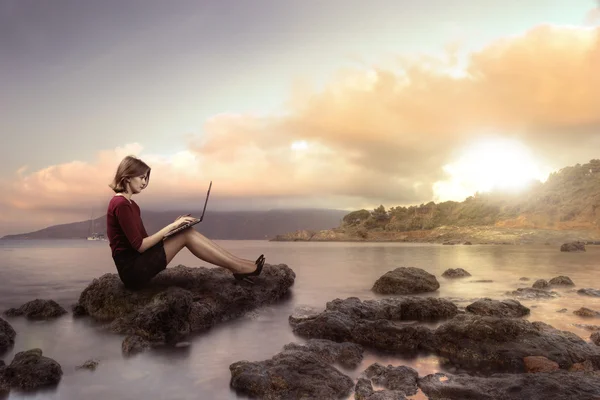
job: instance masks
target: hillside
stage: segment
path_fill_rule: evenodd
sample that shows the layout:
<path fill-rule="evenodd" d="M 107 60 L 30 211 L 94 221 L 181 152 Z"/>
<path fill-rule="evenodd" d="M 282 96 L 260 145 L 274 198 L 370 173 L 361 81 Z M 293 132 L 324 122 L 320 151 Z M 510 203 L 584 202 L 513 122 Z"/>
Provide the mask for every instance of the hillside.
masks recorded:
<path fill-rule="evenodd" d="M 452 232 L 461 233 L 455 240 L 471 240 L 470 232 L 487 232 L 486 237 L 493 242 L 494 235 L 501 236 L 510 231 L 508 242 L 525 234 L 531 237 L 540 236 L 537 241 L 559 241 L 570 237 L 597 240 L 600 224 L 600 160 L 592 160 L 588 163 L 567 167 L 550 175 L 545 183 L 536 182 L 527 190 L 521 193 L 510 195 L 498 193 L 475 194 L 462 202 L 447 201 L 437 204 L 433 202 L 409 207 L 398 206 L 387 209 L 382 205 L 373 210 L 358 210 L 345 215 L 340 226 L 327 232 L 321 232 L 315 236 L 315 232 L 297 232 L 278 236 L 275 240 L 316 240 L 321 237 L 325 240 L 400 240 L 433 241 L 453 240 Z"/>
<path fill-rule="evenodd" d="M 305 229 L 317 230 L 328 229 L 339 225 L 342 218 L 347 212 L 340 210 L 316 209 L 294 209 L 288 210 L 217 212 L 208 212 L 203 221 L 196 227 L 200 232 L 213 239 L 248 240 L 265 240 L 281 232 Z M 52 226 L 33 232 L 22 234 L 4 236 L 2 239 L 85 239 L 90 233 L 90 220 Z M 187 213 L 182 211 L 158 212 L 144 211 L 141 217 L 149 234 L 157 231 L 171 222 L 179 215 Z M 95 218 L 93 222 L 94 232 L 106 234 L 106 216 Z M 194 215 L 200 215 L 201 211 L 191 213 Z"/>

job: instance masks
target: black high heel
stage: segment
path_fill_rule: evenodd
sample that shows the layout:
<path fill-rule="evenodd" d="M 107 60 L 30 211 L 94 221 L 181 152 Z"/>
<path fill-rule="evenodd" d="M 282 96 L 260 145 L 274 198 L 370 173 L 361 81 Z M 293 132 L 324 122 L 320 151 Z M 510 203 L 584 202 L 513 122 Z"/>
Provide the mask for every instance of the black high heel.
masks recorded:
<path fill-rule="evenodd" d="M 234 276 L 236 280 L 246 280 L 252 283 L 253 283 L 252 280 L 248 279 L 251 276 L 256 276 L 260 275 L 261 272 L 265 262 L 265 258 L 263 254 L 262 253 L 255 262 L 256 263 L 257 267 L 254 271 L 247 273 L 234 273 L 233 276 Z"/>

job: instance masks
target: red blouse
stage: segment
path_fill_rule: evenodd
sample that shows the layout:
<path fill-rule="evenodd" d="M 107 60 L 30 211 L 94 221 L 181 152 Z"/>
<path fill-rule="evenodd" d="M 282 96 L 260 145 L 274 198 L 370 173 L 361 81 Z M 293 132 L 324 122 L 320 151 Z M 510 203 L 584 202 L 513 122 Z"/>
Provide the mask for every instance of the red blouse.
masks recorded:
<path fill-rule="evenodd" d="M 142 243 L 143 238 L 148 236 L 141 218 L 141 212 L 139 206 L 132 199 L 131 202 L 123 196 L 114 196 L 109 203 L 107 213 L 107 235 L 112 252 L 113 257 L 122 254 L 136 254 Z"/>

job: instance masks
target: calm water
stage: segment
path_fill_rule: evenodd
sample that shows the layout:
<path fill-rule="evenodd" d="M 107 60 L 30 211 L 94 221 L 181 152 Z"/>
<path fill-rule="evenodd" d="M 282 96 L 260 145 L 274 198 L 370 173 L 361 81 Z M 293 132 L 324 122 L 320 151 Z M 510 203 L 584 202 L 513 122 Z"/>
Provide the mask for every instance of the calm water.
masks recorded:
<path fill-rule="evenodd" d="M 437 276 L 441 286 L 435 296 L 471 299 L 482 297 L 503 298 L 503 292 L 531 285 L 536 279 L 568 274 L 578 287 L 600 288 L 598 269 L 600 248 L 589 245 L 587 253 L 562 253 L 554 246 L 449 246 L 422 244 L 370 243 L 294 243 L 255 241 L 217 241 L 221 246 L 238 255 L 252 259 L 264 252 L 268 263 L 286 263 L 298 274 L 290 300 L 255 311 L 235 321 L 223 324 L 192 338 L 189 347 L 155 350 L 126 359 L 121 354 L 122 336 L 99 331 L 86 319 L 75 319 L 69 314 L 51 322 L 29 322 L 22 318 L 6 318 L 17 331 L 15 347 L 1 358 L 9 364 L 15 352 L 37 347 L 61 364 L 64 374 L 57 388 L 25 397 L 14 393 L 8 398 L 81 399 L 240 399 L 229 387 L 229 364 L 241 360 L 257 361 L 271 358 L 287 343 L 305 341 L 293 334 L 287 318 L 299 305 L 323 308 L 328 300 L 353 296 L 363 299 L 378 298 L 370 290 L 375 280 L 384 273 L 399 266 L 420 267 Z M 17 306 L 36 298 L 54 299 L 68 310 L 91 280 L 107 272 L 115 272 L 107 242 L 66 241 L 0 241 L 0 311 Z M 556 290 L 563 296 L 558 299 L 521 302 L 533 307 L 530 319 L 544 321 L 560 329 L 571 331 L 587 339 L 590 333 L 571 324 L 576 323 L 600 323 L 600 319 L 590 321 L 573 315 L 572 311 L 582 306 L 600 310 L 600 300 L 581 296 L 567 290 Z M 375 356 L 367 351 L 362 365 L 345 373 L 354 378 L 375 361 L 387 364 L 413 366 L 423 375 L 441 370 L 434 356 L 413 360 Z M 465 280 L 449 281 L 440 276 L 445 269 L 459 267 L 467 269 L 473 276 Z M 184 249 L 170 265 L 207 266 Z M 100 360 L 96 371 L 76 370 L 76 366 L 91 358 Z M 488 278 L 492 283 L 468 282 Z M 523 276 L 531 278 L 529 282 L 518 281 Z M 568 313 L 556 313 L 566 307 Z M 471 301 L 458 304 L 466 306 Z"/>

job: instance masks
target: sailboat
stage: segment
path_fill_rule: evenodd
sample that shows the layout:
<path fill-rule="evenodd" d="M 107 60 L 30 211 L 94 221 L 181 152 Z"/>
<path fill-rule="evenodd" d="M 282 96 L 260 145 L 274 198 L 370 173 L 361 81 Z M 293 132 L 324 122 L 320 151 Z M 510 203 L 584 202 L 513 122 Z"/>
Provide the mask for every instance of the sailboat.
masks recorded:
<path fill-rule="evenodd" d="M 90 220 L 90 224 L 89 235 L 86 240 L 101 241 L 107 241 L 107 239 L 104 234 L 100 233 L 94 232 L 95 229 L 94 224 L 94 218 L 93 211 L 92 209 L 92 214 Z"/>

